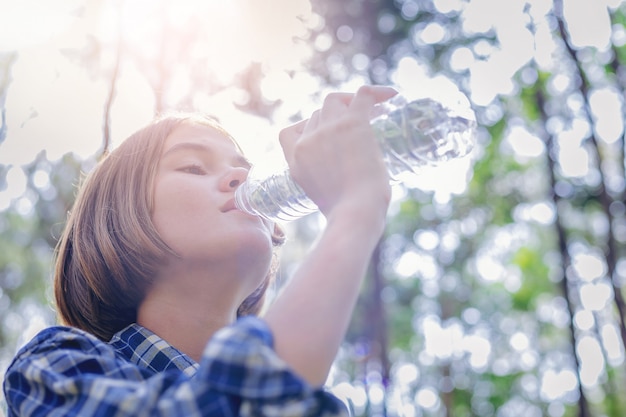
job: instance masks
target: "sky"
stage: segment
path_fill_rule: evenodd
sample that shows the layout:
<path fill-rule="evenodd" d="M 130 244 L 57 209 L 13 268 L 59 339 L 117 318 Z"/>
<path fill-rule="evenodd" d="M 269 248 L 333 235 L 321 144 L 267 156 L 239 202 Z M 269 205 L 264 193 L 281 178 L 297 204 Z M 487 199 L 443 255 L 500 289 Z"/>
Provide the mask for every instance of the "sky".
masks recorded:
<path fill-rule="evenodd" d="M 0 52 L 17 52 L 5 105 L 9 137 L 0 146 L 0 163 L 18 166 L 30 162 L 39 150 L 45 149 L 50 159 L 56 159 L 66 152 L 74 152 L 82 158 L 94 154 L 100 147 L 103 105 L 107 91 L 106 79 L 96 76 L 68 58 L 67 50 L 84 47 L 87 35 L 112 42 L 121 34 L 132 44 L 147 51 L 155 28 L 150 26 L 151 5 L 162 4 L 170 8 L 171 26 L 183 25 L 188 14 L 202 12 L 215 17 L 206 23 L 214 35 L 230 42 L 216 42 L 209 53 L 216 58 L 212 70 L 225 80 L 253 59 L 262 61 L 270 71 L 262 89 L 270 97 L 290 96 L 284 114 L 294 109 L 312 110 L 316 104 L 305 101 L 321 88 L 317 81 L 303 75 L 294 80 L 287 78 L 285 70 L 300 69 L 300 60 L 310 52 L 309 47 L 292 39 L 304 35 L 308 26 L 320 24 L 307 0 L 274 0 L 274 7 L 269 8 L 253 0 L 212 1 L 180 0 L 175 2 L 139 0 L 0 0 Z M 526 21 L 521 15 L 526 3 L 532 4 L 531 13 L 541 16 L 552 4 L 547 0 L 471 0 L 466 5 L 460 0 L 435 0 L 435 5 L 443 12 L 464 7 L 465 30 L 482 31 L 495 27 L 501 46 L 486 62 L 473 62 L 463 50 L 456 51 L 455 66 L 472 68 L 472 101 L 479 105 L 488 104 L 496 95 L 511 92 L 511 76 L 532 57 L 549 66 L 552 52 L 550 42 L 533 43 L 524 29 Z M 113 109 L 112 139 L 117 143 L 150 120 L 153 113 L 154 101 L 149 83 L 136 66 L 128 65 L 122 69 Z M 565 10 L 573 40 L 579 45 L 607 46 L 610 35 L 606 7 L 618 5 L 621 0 L 598 0 L 592 2 L 565 0 Z M 440 80 L 436 89 L 424 90 L 432 84 L 419 81 L 432 77 L 415 62 L 408 59 L 400 63 L 396 83 L 406 92 L 417 88 L 423 94 L 435 94 L 446 81 Z M 227 92 L 220 96 L 207 99 L 204 105 L 222 109 L 219 116 L 236 131 L 242 127 L 241 115 L 233 110 L 232 102 L 237 96 Z M 266 121 L 248 120 L 240 137 L 250 137 L 250 125 L 268 135 L 267 140 L 272 141 L 278 127 L 268 128 Z M 421 34 L 426 42 L 435 42 L 443 29 L 434 24 Z M 124 15 L 118 20 L 116 13 L 123 2 Z M 547 31 L 547 27 L 539 25 L 538 32 Z M 345 89 L 355 90 L 357 82 Z M 285 123 L 278 114 L 276 123 Z"/>
<path fill-rule="evenodd" d="M 160 28 L 151 26 L 150 10 L 156 14 L 154 4 L 161 3 L 171 10 L 171 26 L 184 25 L 185 14 L 203 12 L 215 18 L 207 23 L 217 36 L 229 39 L 228 43 L 213 42 L 212 54 L 217 65 L 212 69 L 221 78 L 227 78 L 254 59 L 290 69 L 301 56 L 297 54 L 291 37 L 302 35 L 305 28 L 297 18 L 307 14 L 307 2 L 279 0 L 278 14 L 262 28 L 253 17 L 264 18 L 269 11 L 251 1 L 224 2 L 220 1 L 204 2 L 184 0 L 174 2 L 137 0 L 125 2 L 122 19 L 116 19 L 115 13 L 120 7 L 120 2 L 111 0 L 26 0 L 14 1 L 0 0 L 0 50 L 19 52 L 12 69 L 11 82 L 6 102 L 9 136 L 3 146 L 0 163 L 22 164 L 32 160 L 35 151 L 46 149 L 50 158 L 54 159 L 71 150 L 83 158 L 95 153 L 100 145 L 103 105 L 107 92 L 106 78 L 92 74 L 68 57 L 68 50 L 82 48 L 90 35 L 106 43 L 113 42 L 121 33 L 131 48 L 141 48 L 141 52 L 150 51 L 151 37 Z M 133 62 L 122 67 L 113 110 L 113 138 L 118 142 L 149 121 L 154 113 L 154 100 L 149 83 Z M 227 95 L 207 104 L 220 107 L 234 98 Z M 256 37 L 263 50 L 251 51 L 247 39 Z M 289 50 L 290 54 L 274 52 Z"/>
<path fill-rule="evenodd" d="M 299 60 L 307 54 L 305 47 L 291 39 L 305 33 L 306 27 L 317 23 L 307 0 L 274 0 L 274 8 L 259 7 L 253 0 L 213 1 L 182 0 L 177 2 L 136 0 L 127 1 L 125 19 L 116 22 L 114 13 L 120 2 L 113 0 L 0 0 L 0 52 L 19 52 L 12 71 L 12 80 L 6 104 L 11 137 L 25 145 L 25 136 L 37 137 L 34 148 L 49 148 L 51 159 L 70 150 L 82 156 L 92 153 L 97 146 L 80 139 L 83 134 L 59 134 L 53 144 L 30 132 L 41 132 L 34 125 L 52 126 L 60 132 L 66 133 L 62 126 L 79 124 L 71 130 L 78 132 L 98 129 L 106 87 L 103 79 L 96 79 L 65 56 L 64 51 L 83 46 L 87 35 L 107 41 L 113 39 L 121 31 L 130 42 L 148 43 L 153 30 L 149 24 L 149 16 L 144 16 L 147 4 L 165 3 L 171 10 L 173 25 L 183 25 L 186 15 L 202 10 L 217 18 L 207 24 L 214 28 L 216 35 L 230 40 L 212 51 L 217 63 L 212 69 L 226 78 L 255 58 L 271 65 L 273 71 L 265 82 L 268 95 L 277 97 L 285 94 L 285 88 L 308 94 L 320 87 L 314 81 L 303 79 L 290 83 L 285 79 L 284 70 L 298 68 Z M 551 59 L 551 42 L 533 43 L 524 27 L 528 20 L 520 17 L 525 4 L 530 2 L 534 14 L 541 16 L 552 4 L 546 0 L 521 1 L 472 0 L 464 8 L 465 29 L 478 32 L 494 27 L 498 33 L 501 48 L 483 63 L 471 62 L 461 49 L 455 56 L 456 66 L 473 67 L 472 101 L 482 105 L 512 88 L 511 75 L 532 57 L 548 66 Z M 573 39 L 580 46 L 606 47 L 609 37 L 606 6 L 615 6 L 620 0 L 600 0 L 592 2 L 565 0 L 565 9 Z M 148 85 L 136 68 L 123 69 L 116 106 L 122 114 L 135 110 L 124 122 L 116 119 L 114 135 L 121 139 L 151 118 L 153 103 Z M 6 151 L 2 163 L 10 162 L 18 164 L 32 159 L 32 155 L 23 151 Z M 443 12 L 460 8 L 464 4 L 459 0 L 436 0 L 435 4 Z M 422 34 L 426 41 L 435 42 L 443 29 L 434 24 Z M 422 88 L 416 81 L 416 68 L 409 68 L 410 84 Z M 70 122 L 72 114 L 84 116 Z M 548 30 L 545 26 L 539 25 L 538 32 Z M 250 47 L 250 38 L 258 40 Z M 292 103 L 288 106 L 295 108 L 299 103 Z"/>

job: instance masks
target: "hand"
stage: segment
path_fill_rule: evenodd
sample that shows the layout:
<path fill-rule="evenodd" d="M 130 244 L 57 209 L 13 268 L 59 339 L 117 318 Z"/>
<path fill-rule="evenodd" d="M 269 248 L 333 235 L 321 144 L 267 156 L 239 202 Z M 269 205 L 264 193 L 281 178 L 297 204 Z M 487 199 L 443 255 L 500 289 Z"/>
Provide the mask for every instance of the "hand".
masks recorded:
<path fill-rule="evenodd" d="M 370 116 L 375 104 L 389 99 L 397 93 L 394 89 L 388 87 L 362 86 L 356 94 L 344 93 L 333 93 L 327 96 L 321 109 L 314 112 L 310 118 L 285 129 L 280 133 L 280 141 L 293 178 L 318 206 L 323 214 L 329 219 L 337 213 L 344 213 L 349 216 L 359 213 L 359 218 L 365 220 L 369 214 L 384 219 L 391 195 L 387 171 L 383 162 L 381 152 L 370 125 Z"/>

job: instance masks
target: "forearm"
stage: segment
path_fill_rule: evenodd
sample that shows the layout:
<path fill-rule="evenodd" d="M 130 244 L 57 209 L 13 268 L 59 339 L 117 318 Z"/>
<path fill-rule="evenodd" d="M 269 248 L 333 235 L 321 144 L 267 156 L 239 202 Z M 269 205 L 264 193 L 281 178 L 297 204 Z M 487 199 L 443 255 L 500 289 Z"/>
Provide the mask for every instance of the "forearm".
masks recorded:
<path fill-rule="evenodd" d="M 384 228 L 384 213 L 369 214 L 362 205 L 355 205 L 344 210 L 338 210 L 329 216 L 326 228 L 315 247 L 300 266 L 283 292 L 268 311 L 266 319 L 274 334 L 277 353 L 298 373 L 312 384 L 320 384 L 324 382 L 346 332 L 370 258 Z"/>
<path fill-rule="evenodd" d="M 267 313 L 266 318 L 274 334 L 276 351 L 294 370 L 312 384 L 322 384 L 345 335 L 371 255 L 383 231 L 386 212 L 391 195 L 386 167 L 372 131 L 368 116 L 376 103 L 386 100 L 396 93 L 393 89 L 363 85 L 355 94 L 331 94 L 324 101 L 322 108 L 313 114 L 307 122 L 284 130 L 280 138 L 293 177 L 327 217 L 327 226 L 316 246 L 306 258 L 284 291 Z"/>

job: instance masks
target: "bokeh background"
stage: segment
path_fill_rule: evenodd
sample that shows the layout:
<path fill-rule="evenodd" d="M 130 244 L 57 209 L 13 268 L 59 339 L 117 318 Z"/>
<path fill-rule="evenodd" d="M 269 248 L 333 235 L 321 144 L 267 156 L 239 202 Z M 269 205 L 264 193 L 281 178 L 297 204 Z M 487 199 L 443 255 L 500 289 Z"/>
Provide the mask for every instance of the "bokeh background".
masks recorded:
<path fill-rule="evenodd" d="M 0 0 L 0 377 L 18 348 L 43 327 L 56 323 L 50 289 L 53 251 L 82 174 L 88 172 L 98 158 L 157 114 L 170 110 L 199 110 L 214 114 L 241 143 L 253 162 L 275 166 L 281 157 L 277 137 L 280 128 L 309 115 L 329 91 L 354 91 L 362 84 L 391 84 L 407 95 L 433 97 L 443 102 L 465 100 L 475 112 L 479 127 L 475 150 L 466 158 L 430 169 L 394 189 L 387 230 L 376 251 L 350 331 L 327 385 L 350 405 L 355 416 L 551 416 L 626 416 L 624 355 L 626 335 L 623 289 L 626 272 L 626 196 L 624 148 L 624 94 L 626 71 L 626 4 L 621 0 L 51 0 Z M 315 214 L 286 225 L 289 241 L 283 249 L 279 285 L 287 280 L 325 221 Z M 0 417 L 7 412 L 0 396 Z"/>

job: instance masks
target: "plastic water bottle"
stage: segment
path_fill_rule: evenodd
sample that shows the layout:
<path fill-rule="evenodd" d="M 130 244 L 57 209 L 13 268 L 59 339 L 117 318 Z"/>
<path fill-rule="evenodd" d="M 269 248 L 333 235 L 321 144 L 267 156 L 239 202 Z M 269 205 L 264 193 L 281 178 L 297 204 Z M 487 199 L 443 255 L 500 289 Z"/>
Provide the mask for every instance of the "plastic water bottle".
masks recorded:
<path fill-rule="evenodd" d="M 407 174 L 418 174 L 422 167 L 436 165 L 449 160 L 467 155 L 473 147 L 476 128 L 474 113 L 468 108 L 453 110 L 432 99 L 427 98 L 410 101 L 398 94 L 389 100 L 376 106 L 371 123 L 382 151 L 391 181 L 398 182 Z M 291 221 L 318 210 L 317 206 L 308 198 L 303 190 L 291 177 L 288 170 L 259 179 L 254 178 L 253 172 L 243 184 L 236 190 L 235 197 L 237 208 L 245 212 L 263 217 L 273 221 Z"/>

